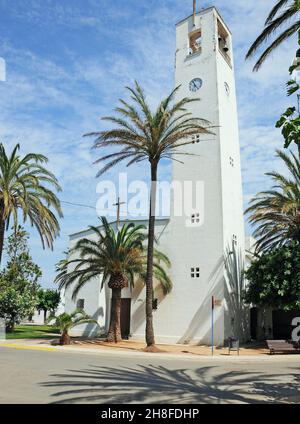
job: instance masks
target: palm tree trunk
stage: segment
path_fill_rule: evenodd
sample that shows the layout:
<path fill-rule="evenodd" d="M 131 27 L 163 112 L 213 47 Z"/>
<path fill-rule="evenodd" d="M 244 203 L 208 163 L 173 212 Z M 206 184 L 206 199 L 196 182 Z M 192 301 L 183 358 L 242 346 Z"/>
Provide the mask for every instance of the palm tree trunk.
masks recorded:
<path fill-rule="evenodd" d="M 155 342 L 153 322 L 153 254 L 154 250 L 155 230 L 156 196 L 157 174 L 157 164 L 151 164 L 151 187 L 150 206 L 149 217 L 148 240 L 147 269 L 146 282 L 146 338 L 147 348 L 155 347 Z"/>
<path fill-rule="evenodd" d="M 6 326 L 6 333 L 13 333 L 15 329 L 15 323 L 13 319 L 7 323 Z"/>
<path fill-rule="evenodd" d="M 60 339 L 60 345 L 62 346 L 66 345 L 70 345 L 71 343 L 71 339 L 67 331 L 63 331 Z"/>
<path fill-rule="evenodd" d="M 4 211 L 3 201 L 1 201 L 0 204 L 0 266 L 1 264 L 3 249 L 4 242 L 5 228 Z"/>
<path fill-rule="evenodd" d="M 111 313 L 110 326 L 108 334 L 107 341 L 111 343 L 117 343 L 121 341 L 122 341 L 121 332 L 120 318 L 121 318 L 121 288 L 117 288 L 113 289 L 112 290 Z"/>

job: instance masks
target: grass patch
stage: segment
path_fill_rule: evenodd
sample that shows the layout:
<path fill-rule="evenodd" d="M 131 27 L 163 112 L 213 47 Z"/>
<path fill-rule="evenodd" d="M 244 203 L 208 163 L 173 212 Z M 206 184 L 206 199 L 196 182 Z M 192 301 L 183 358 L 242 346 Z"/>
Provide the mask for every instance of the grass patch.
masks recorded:
<path fill-rule="evenodd" d="M 30 325 L 20 325 L 15 327 L 15 331 L 11 333 L 6 333 L 6 339 L 10 340 L 11 339 L 51 339 L 56 337 L 60 334 L 59 329 L 50 326 L 42 325 L 44 326 Z"/>

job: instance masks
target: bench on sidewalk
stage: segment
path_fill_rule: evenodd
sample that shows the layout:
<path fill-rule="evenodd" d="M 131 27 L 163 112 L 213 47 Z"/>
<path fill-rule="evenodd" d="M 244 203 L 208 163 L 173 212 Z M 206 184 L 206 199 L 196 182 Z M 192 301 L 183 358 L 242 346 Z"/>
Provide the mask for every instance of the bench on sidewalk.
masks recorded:
<path fill-rule="evenodd" d="M 298 342 L 286 340 L 268 340 L 266 341 L 269 351 L 270 349 L 270 354 L 283 353 L 296 353 L 300 354 L 300 346 Z"/>

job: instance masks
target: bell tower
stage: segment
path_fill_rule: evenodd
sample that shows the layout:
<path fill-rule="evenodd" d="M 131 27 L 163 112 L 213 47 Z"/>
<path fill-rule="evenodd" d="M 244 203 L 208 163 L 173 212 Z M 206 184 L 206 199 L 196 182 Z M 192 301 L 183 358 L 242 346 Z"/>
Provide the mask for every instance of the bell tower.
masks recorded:
<path fill-rule="evenodd" d="M 211 339 L 211 303 L 212 295 L 220 301 L 215 313 L 215 343 L 221 345 L 227 337 L 232 336 L 231 327 L 235 318 L 227 306 L 224 262 L 223 259 L 227 249 L 234 247 L 244 255 L 244 229 L 241 170 L 235 81 L 233 61 L 232 37 L 229 29 L 214 6 L 196 13 L 194 1 L 194 14 L 176 24 L 176 41 L 175 86 L 180 86 L 176 100 L 186 97 L 199 98 L 199 102 L 190 103 L 189 109 L 193 116 L 208 120 L 214 128 L 212 135 L 200 135 L 192 138 L 193 143 L 182 150 L 194 155 L 179 157 L 183 164 L 177 161 L 173 161 L 173 181 L 202 183 L 203 191 L 200 210 L 193 208 L 182 216 L 177 216 L 174 212 L 174 204 L 171 208 L 170 233 L 174 245 L 169 255 L 172 265 L 173 292 L 167 300 L 168 307 L 177 318 L 174 324 L 168 322 L 165 334 L 181 335 L 179 342 L 197 341 L 209 344 Z"/>

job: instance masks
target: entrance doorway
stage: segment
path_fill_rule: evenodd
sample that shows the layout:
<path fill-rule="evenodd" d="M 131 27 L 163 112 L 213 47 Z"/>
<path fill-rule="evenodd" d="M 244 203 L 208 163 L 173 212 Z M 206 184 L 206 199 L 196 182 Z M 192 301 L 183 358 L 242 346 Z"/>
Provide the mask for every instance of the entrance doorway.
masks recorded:
<path fill-rule="evenodd" d="M 127 340 L 129 339 L 130 333 L 131 310 L 131 298 L 122 298 L 121 301 L 121 333 L 122 339 Z"/>
<path fill-rule="evenodd" d="M 250 313 L 250 324 L 251 336 L 251 340 L 257 340 L 257 336 L 258 318 L 258 308 L 254 307 L 256 308 L 251 308 Z"/>

